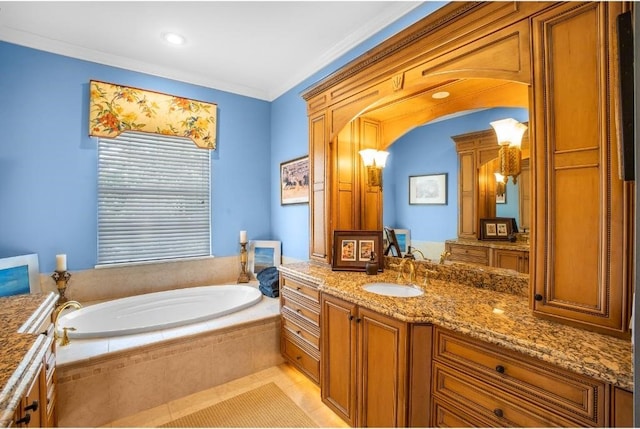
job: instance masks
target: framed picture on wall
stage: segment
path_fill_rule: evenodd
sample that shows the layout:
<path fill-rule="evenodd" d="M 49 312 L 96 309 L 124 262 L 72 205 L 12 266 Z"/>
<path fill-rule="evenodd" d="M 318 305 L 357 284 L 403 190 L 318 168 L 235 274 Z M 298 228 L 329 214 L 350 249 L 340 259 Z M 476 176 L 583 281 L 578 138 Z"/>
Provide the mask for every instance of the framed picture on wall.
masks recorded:
<path fill-rule="evenodd" d="M 409 204 L 432 204 L 447 205 L 447 173 L 441 173 L 439 174 L 435 174 L 416 176 L 409 176 Z"/>
<path fill-rule="evenodd" d="M 382 259 L 382 231 L 354 230 L 344 230 L 340 231 L 336 230 L 334 234 L 333 248 L 332 269 L 335 271 L 365 271 L 365 264 L 370 261 L 372 255 L 376 255 L 374 259 L 379 265 L 378 271 L 384 270 L 380 262 Z"/>
<path fill-rule="evenodd" d="M 255 275 L 264 269 L 273 266 L 278 267 L 281 263 L 281 241 L 261 241 L 257 240 L 255 241 L 250 241 L 249 245 L 248 266 L 250 271 Z"/>
<path fill-rule="evenodd" d="M 496 194 L 496 204 L 506 204 L 507 200 L 507 197 L 506 192 L 507 194 L 506 187 L 504 193 L 500 194 Z"/>
<path fill-rule="evenodd" d="M 280 168 L 281 201 L 281 205 L 309 203 L 309 157 L 305 156 L 296 159 L 281 163 Z"/>

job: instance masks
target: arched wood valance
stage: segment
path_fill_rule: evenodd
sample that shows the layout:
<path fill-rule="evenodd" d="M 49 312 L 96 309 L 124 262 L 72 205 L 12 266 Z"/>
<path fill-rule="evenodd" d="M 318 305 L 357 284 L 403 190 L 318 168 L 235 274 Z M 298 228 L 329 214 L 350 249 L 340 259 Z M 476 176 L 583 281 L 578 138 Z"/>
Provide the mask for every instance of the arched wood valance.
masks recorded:
<path fill-rule="evenodd" d="M 92 80 L 90 84 L 89 123 L 89 132 L 90 136 L 113 138 L 126 131 L 137 131 L 190 138 L 199 147 L 209 149 L 216 149 L 217 105 L 146 90 Z"/>

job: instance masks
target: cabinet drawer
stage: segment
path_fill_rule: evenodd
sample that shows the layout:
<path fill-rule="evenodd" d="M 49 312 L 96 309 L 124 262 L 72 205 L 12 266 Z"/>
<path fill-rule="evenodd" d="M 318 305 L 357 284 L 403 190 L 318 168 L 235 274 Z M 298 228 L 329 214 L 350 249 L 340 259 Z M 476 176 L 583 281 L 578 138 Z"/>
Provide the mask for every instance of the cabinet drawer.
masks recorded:
<path fill-rule="evenodd" d="M 282 328 L 284 336 L 292 337 L 296 337 L 309 343 L 319 350 L 319 336 L 292 320 L 286 317 L 282 318 Z"/>
<path fill-rule="evenodd" d="M 315 302 L 319 304 L 319 293 L 317 287 L 313 286 L 297 280 L 294 280 L 288 277 L 282 276 L 281 284 L 284 289 L 282 293 L 297 294 L 301 294 Z"/>
<path fill-rule="evenodd" d="M 451 428 L 468 427 L 491 427 L 491 422 L 474 417 L 462 411 L 459 406 L 452 406 L 438 398 L 434 398 L 432 402 L 432 421 L 431 426 L 436 427 L 447 427 Z"/>
<path fill-rule="evenodd" d="M 319 359 L 312 356 L 292 341 L 289 337 L 283 336 L 281 348 L 283 355 L 294 365 L 301 371 L 311 378 L 314 382 L 319 383 L 319 377 L 320 373 L 319 364 Z"/>
<path fill-rule="evenodd" d="M 282 306 L 299 315 L 313 322 L 314 324 L 319 325 L 319 310 L 311 309 L 294 300 L 289 298 L 285 296 L 282 299 Z"/>
<path fill-rule="evenodd" d="M 605 422 L 604 403 L 606 396 L 604 383 L 570 372 L 508 350 L 440 329 L 436 329 L 434 359 L 486 380 L 512 393 L 525 400 L 554 411 L 571 418 L 586 426 L 603 426 Z"/>
<path fill-rule="evenodd" d="M 450 260 L 455 261 L 470 262 L 485 265 L 489 265 L 489 248 L 487 247 L 467 245 L 447 244 L 450 254 Z"/>
<path fill-rule="evenodd" d="M 465 410 L 472 410 L 494 423 L 490 426 L 513 427 L 548 427 L 557 426 L 570 427 L 576 425 L 571 421 L 565 419 L 554 413 L 546 412 L 491 385 L 435 361 L 433 366 L 434 388 L 434 395 L 444 398 Z"/>

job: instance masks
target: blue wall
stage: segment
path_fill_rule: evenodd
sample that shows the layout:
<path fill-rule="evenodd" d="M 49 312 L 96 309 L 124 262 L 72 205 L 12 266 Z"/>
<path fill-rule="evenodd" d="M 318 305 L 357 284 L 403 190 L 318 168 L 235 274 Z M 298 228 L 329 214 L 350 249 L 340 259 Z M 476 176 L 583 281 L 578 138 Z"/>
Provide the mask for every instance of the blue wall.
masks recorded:
<path fill-rule="evenodd" d="M 395 228 L 410 229 L 412 240 L 429 241 L 442 241 L 457 237 L 457 229 L 458 209 L 457 205 L 458 173 L 458 157 L 452 136 L 491 128 L 489 123 L 495 120 L 511 117 L 522 122 L 528 121 L 528 109 L 499 108 L 481 111 L 445 120 L 430 123 L 416 128 L 399 138 L 389 149 L 390 153 L 383 177 L 384 185 L 384 224 Z M 447 205 L 409 205 L 409 176 L 414 176 L 447 173 Z M 507 190 L 508 200 L 515 208 L 515 216 L 508 217 L 517 217 L 517 188 L 509 181 L 510 186 Z M 513 213 L 513 209 L 498 205 L 501 210 L 498 214 L 506 216 Z"/>
<path fill-rule="evenodd" d="M 227 256 L 238 254 L 238 230 L 246 229 L 250 239 L 282 240 L 284 256 L 306 260 L 309 254 L 309 237 L 308 204 L 280 206 L 279 163 L 308 154 L 308 129 L 305 103 L 299 93 L 348 62 L 442 6 L 447 2 L 424 2 L 409 13 L 289 91 L 271 103 L 226 92 L 62 56 L 6 43 L 0 41 L 0 127 L 4 130 L 0 139 L 0 254 L 39 253 L 40 272 L 51 272 L 55 265 L 55 253 L 67 253 L 69 270 L 92 269 L 97 261 L 96 182 L 97 174 L 96 139 L 88 137 L 88 83 L 94 79 L 216 103 L 218 107 L 218 148 L 212 152 L 212 219 L 213 255 Z"/>
<path fill-rule="evenodd" d="M 69 270 L 92 269 L 96 263 L 97 241 L 96 209 L 97 165 L 96 139 L 88 137 L 88 86 L 91 79 L 100 80 L 212 102 L 218 105 L 218 149 L 212 152 L 212 221 L 213 255 L 221 256 L 237 254 L 239 230 L 246 229 L 251 239 L 269 239 L 271 234 L 270 191 L 270 103 L 247 97 L 79 60 L 0 42 L 0 127 L 3 131 L 0 140 L 0 254 L 39 253 L 40 272 L 50 272 L 55 268 L 55 253 L 67 253 Z"/>

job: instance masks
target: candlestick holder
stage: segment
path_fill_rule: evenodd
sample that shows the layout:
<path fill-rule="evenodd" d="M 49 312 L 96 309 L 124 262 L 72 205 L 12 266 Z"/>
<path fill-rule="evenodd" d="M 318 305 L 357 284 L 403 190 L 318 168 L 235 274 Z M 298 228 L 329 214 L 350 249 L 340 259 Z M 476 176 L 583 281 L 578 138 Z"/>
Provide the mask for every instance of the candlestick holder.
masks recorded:
<path fill-rule="evenodd" d="M 248 258 L 247 251 L 246 247 L 248 243 L 246 242 L 240 242 L 241 247 L 240 254 L 241 272 L 238 279 L 238 283 L 248 283 L 250 279 L 247 270 L 247 264 Z"/>
<path fill-rule="evenodd" d="M 68 300 L 65 295 L 66 290 L 67 288 L 67 284 L 71 276 L 71 273 L 67 271 L 60 271 L 56 270 L 51 276 L 54 280 L 56 284 L 60 297 L 57 304 L 64 304 Z"/>

